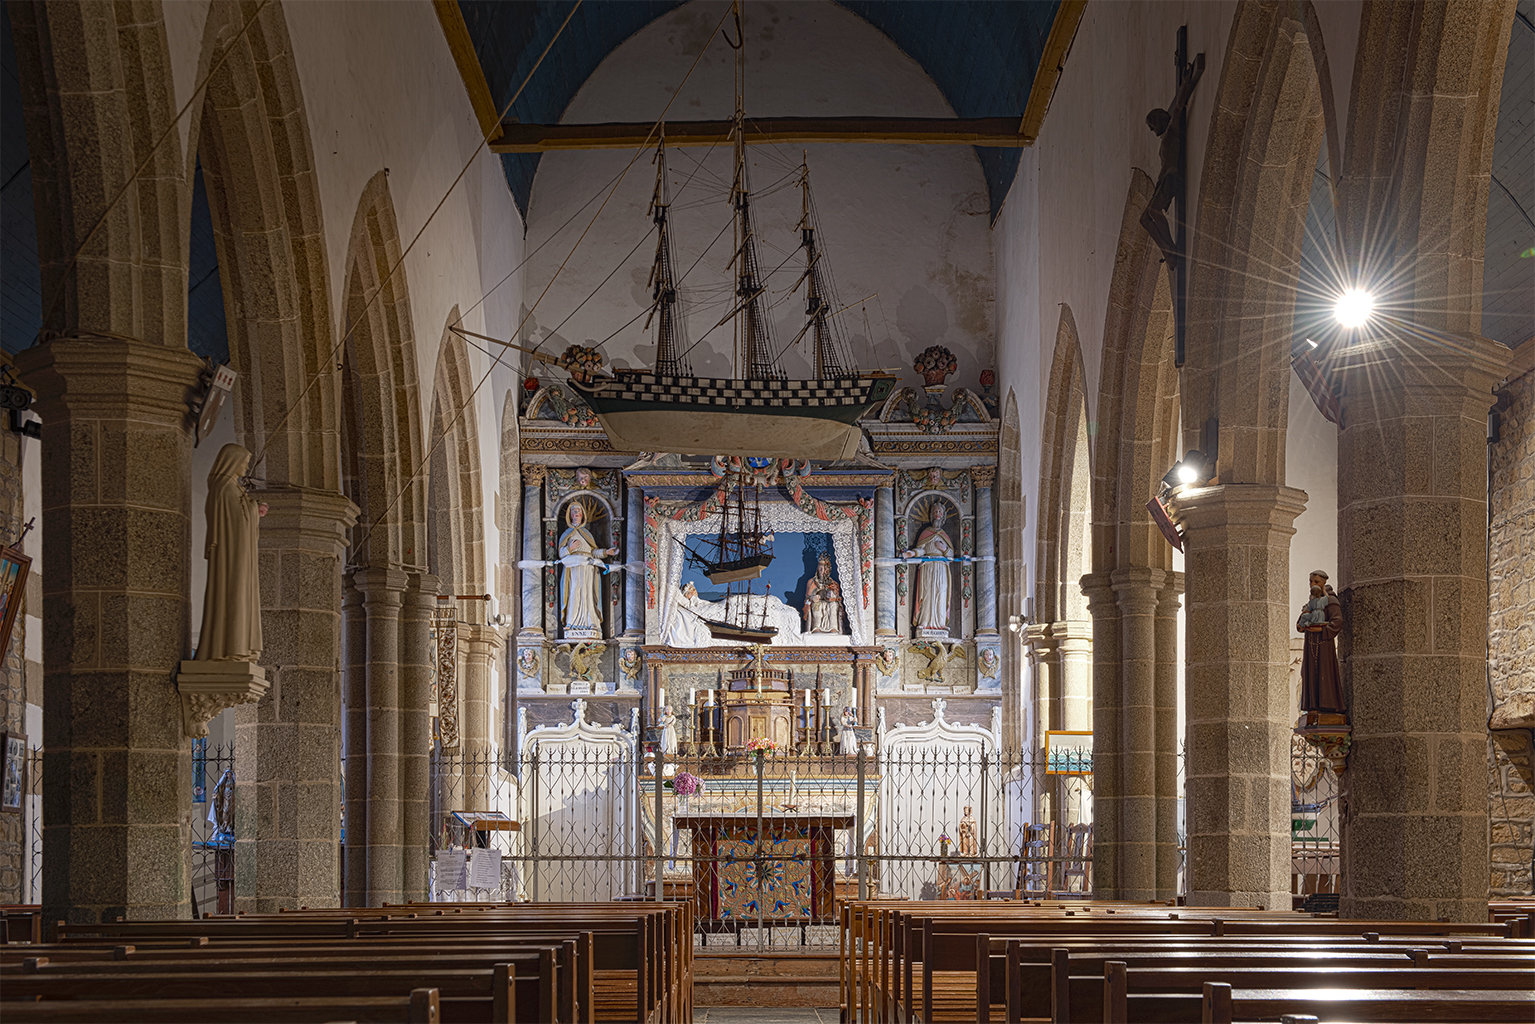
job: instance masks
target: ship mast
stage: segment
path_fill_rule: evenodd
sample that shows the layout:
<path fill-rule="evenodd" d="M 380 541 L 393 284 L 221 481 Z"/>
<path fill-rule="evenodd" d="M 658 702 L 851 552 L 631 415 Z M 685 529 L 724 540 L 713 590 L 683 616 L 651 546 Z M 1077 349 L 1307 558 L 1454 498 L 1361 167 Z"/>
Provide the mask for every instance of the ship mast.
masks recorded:
<path fill-rule="evenodd" d="M 762 279 L 753 231 L 749 198 L 744 131 L 744 99 L 745 53 L 740 0 L 733 4 L 737 38 L 734 127 L 734 178 L 731 193 L 735 216 L 736 321 L 737 368 L 744 378 L 757 380 L 780 379 L 784 376 L 777 363 L 764 301 L 766 292 Z"/>
<path fill-rule="evenodd" d="M 849 376 L 849 371 L 842 361 L 829 319 L 832 309 L 828 294 L 829 290 L 821 265 L 821 254 L 817 247 L 816 224 L 811 203 L 808 173 L 808 159 L 801 166 L 802 216 L 800 224 L 802 246 L 805 252 L 806 264 L 804 279 L 807 285 L 806 315 L 810 318 L 805 329 L 813 331 L 814 345 L 813 371 L 817 379 L 825 379 Z"/>
<path fill-rule="evenodd" d="M 659 376 L 692 376 L 692 370 L 684 355 L 680 354 L 682 322 L 678 315 L 673 253 L 669 225 L 669 182 L 667 177 L 663 127 L 661 140 L 656 153 L 657 177 L 650 212 L 658 234 L 656 254 L 650 277 L 653 294 L 653 304 L 646 322 L 647 330 L 652 320 L 657 320 L 656 333 L 657 347 L 655 373 Z"/>

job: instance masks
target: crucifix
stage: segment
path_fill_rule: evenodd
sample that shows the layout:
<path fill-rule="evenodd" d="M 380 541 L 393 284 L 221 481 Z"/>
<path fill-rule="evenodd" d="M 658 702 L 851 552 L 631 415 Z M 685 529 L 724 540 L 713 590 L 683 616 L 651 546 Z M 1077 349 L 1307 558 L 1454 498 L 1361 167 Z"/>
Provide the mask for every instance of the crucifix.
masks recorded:
<path fill-rule="evenodd" d="M 1162 252 L 1172 278 L 1175 328 L 1175 366 L 1184 365 L 1187 275 L 1186 262 L 1187 230 L 1187 106 L 1205 67 L 1205 54 L 1199 53 L 1190 64 L 1187 59 L 1187 25 L 1178 29 L 1175 62 L 1177 78 L 1175 95 L 1168 108 L 1155 108 L 1146 115 L 1147 126 L 1162 139 L 1159 147 L 1160 169 L 1154 192 L 1141 216 L 1141 222 Z M 1178 203 L 1175 225 L 1169 223 L 1168 210 L 1174 199 Z"/>

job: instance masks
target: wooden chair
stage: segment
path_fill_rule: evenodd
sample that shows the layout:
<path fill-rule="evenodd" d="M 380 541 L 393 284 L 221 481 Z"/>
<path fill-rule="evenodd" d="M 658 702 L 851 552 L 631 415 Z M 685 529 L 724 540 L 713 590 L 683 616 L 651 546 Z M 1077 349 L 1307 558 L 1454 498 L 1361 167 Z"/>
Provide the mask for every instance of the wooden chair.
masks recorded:
<path fill-rule="evenodd" d="M 1059 888 L 1051 892 L 1052 897 L 1070 896 L 1075 897 L 1086 897 L 1092 894 L 1092 843 L 1093 827 L 1090 823 L 1067 826 L 1064 830 L 1061 866 L 1056 876 L 1059 881 Z M 1076 889 L 1072 887 L 1073 879 L 1080 883 Z"/>
<path fill-rule="evenodd" d="M 1054 822 L 1026 823 L 1023 828 L 1015 884 L 1014 899 L 1047 896 L 1053 888 L 1056 835 L 1056 826 Z"/>

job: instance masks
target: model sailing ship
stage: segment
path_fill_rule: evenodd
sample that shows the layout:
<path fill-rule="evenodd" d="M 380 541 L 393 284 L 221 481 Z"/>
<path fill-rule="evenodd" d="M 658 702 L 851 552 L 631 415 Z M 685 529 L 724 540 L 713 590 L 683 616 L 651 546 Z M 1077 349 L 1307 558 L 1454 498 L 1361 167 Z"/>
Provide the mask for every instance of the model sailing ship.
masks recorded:
<path fill-rule="evenodd" d="M 802 167 L 803 214 L 798 231 L 807 266 L 795 287 L 806 285 L 806 324 L 784 349 L 776 348 L 768 315 L 767 288 L 759 263 L 745 155 L 743 96 L 745 48 L 737 48 L 734 126 L 734 176 L 730 196 L 734 214 L 736 247 L 730 266 L 735 275 L 734 306 L 715 326 L 734 320 L 736 377 L 729 379 L 695 377 L 687 358 L 672 255 L 664 144 L 658 149 L 658 180 L 650 211 L 659 235 L 651 280 L 653 300 L 647 325 L 655 324 L 657 352 L 653 370 L 618 369 L 611 375 L 595 370 L 590 350 L 568 351 L 560 363 L 571 370 L 571 385 L 596 413 L 615 448 L 634 451 L 789 457 L 827 461 L 854 458 L 862 436 L 858 421 L 891 393 L 897 378 L 884 372 L 856 370 L 834 315 L 838 310 L 819 245 L 807 170 Z M 779 358 L 809 333 L 813 340 L 813 379 L 787 380 Z"/>

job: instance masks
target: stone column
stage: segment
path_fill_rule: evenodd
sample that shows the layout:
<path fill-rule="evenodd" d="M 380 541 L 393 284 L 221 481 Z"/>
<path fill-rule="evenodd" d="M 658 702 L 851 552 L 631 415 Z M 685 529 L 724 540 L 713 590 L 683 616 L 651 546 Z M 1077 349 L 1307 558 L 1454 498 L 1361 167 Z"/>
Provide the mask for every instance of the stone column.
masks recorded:
<path fill-rule="evenodd" d="M 44 722 L 44 857 L 42 902 L 46 919 L 85 923 L 114 919 L 183 918 L 189 916 L 188 827 L 190 753 L 172 673 L 189 650 L 190 452 L 187 400 L 202 364 L 184 348 L 133 341 L 61 339 L 16 354 L 21 378 L 37 392 L 37 410 L 43 418 L 42 474 Z"/>
<path fill-rule="evenodd" d="M 367 623 L 362 593 L 356 586 L 356 572 L 344 574 L 342 597 L 342 666 L 345 701 L 342 742 L 345 781 L 342 897 L 344 906 L 366 906 L 366 873 L 367 857 L 366 836 L 368 780 L 367 764 L 368 722 L 367 686 Z"/>
<path fill-rule="evenodd" d="M 430 758 L 432 743 L 430 712 L 430 692 L 435 656 L 431 635 L 431 622 L 439 586 L 439 578 L 422 572 L 410 575 L 401 609 L 400 678 L 401 702 L 399 767 L 402 839 L 402 882 L 406 901 L 427 899 L 430 846 L 434 823 L 430 820 Z"/>
<path fill-rule="evenodd" d="M 366 819 L 364 841 L 366 848 L 366 906 L 378 906 L 385 902 L 400 902 L 403 897 L 403 845 L 400 770 L 401 737 L 400 614 L 408 575 L 399 569 L 359 569 L 354 575 L 357 588 L 362 592 L 366 626 L 366 714 L 367 720 Z"/>
<path fill-rule="evenodd" d="M 996 473 L 996 466 L 977 466 L 970 469 L 975 486 L 977 577 L 976 635 L 995 635 L 997 631 L 996 552 L 992 499 L 992 487 Z"/>
<path fill-rule="evenodd" d="M 1295 517 L 1304 509 L 1305 493 L 1290 487 L 1259 484 L 1231 484 L 1186 490 L 1176 498 L 1176 515 L 1185 533 L 1187 630 L 1186 710 L 1189 752 L 1187 786 L 1189 901 L 1190 906 L 1260 906 L 1279 910 L 1290 906 L 1290 740 L 1292 725 L 1288 713 L 1288 642 L 1294 615 L 1287 589 L 1290 540 Z"/>
<path fill-rule="evenodd" d="M 1177 879 L 1179 864 L 1178 807 L 1180 740 L 1177 711 L 1179 683 L 1178 614 L 1184 589 L 1184 573 L 1165 572 L 1155 614 L 1156 787 L 1156 897 L 1159 901 L 1177 897 Z"/>
<path fill-rule="evenodd" d="M 1391 919 L 1484 921 L 1490 881 L 1487 770 L 1487 542 L 1486 417 L 1508 350 L 1482 337 L 1446 335 L 1428 343 L 1416 338 L 1387 338 L 1390 361 L 1353 372 L 1346 381 L 1347 406 L 1339 453 L 1340 583 L 1346 625 L 1338 643 L 1353 732 L 1345 780 L 1342 915 Z"/>
<path fill-rule="evenodd" d="M 1106 899 L 1122 898 L 1119 882 L 1121 833 L 1119 818 L 1121 796 L 1120 775 L 1122 764 L 1119 607 L 1108 572 L 1095 572 L 1082 577 L 1081 584 L 1092 620 L 1093 649 L 1092 724 L 1094 735 L 1094 781 L 1093 887 L 1096 897 Z"/>
<path fill-rule="evenodd" d="M 643 563 L 645 559 L 644 538 L 644 496 L 643 489 L 629 482 L 627 489 L 626 535 L 624 557 L 625 561 Z M 624 632 L 632 637 L 642 637 L 645 630 L 645 572 L 638 570 L 625 571 L 625 601 Z"/>
<path fill-rule="evenodd" d="M 522 560 L 534 561 L 543 559 L 542 495 L 541 491 L 547 472 L 547 466 L 524 463 L 522 470 L 523 493 L 522 512 Z M 521 610 L 520 635 L 543 637 L 544 625 L 542 598 L 543 571 L 535 569 L 525 569 L 521 571 Z"/>
<path fill-rule="evenodd" d="M 895 535 L 893 482 L 888 477 L 875 488 L 875 555 L 877 559 L 895 558 Z M 896 632 L 896 571 L 894 565 L 881 565 L 876 568 L 875 580 L 876 636 L 894 636 Z"/>
<path fill-rule="evenodd" d="M 1115 569 L 1109 576 L 1119 609 L 1120 650 L 1119 807 L 1120 853 L 1118 898 L 1133 900 L 1156 899 L 1156 876 L 1158 732 L 1156 618 L 1159 595 L 1167 574 L 1163 570 L 1139 566 Z"/>
<path fill-rule="evenodd" d="M 465 749 L 478 758 L 490 756 L 492 696 L 491 689 L 491 669 L 496 651 L 501 647 L 501 638 L 493 626 L 464 624 L 460 627 L 466 650 L 464 692 L 463 736 Z"/>
<path fill-rule="evenodd" d="M 340 682 L 342 570 L 349 530 L 359 509 L 341 493 L 290 486 L 264 490 L 258 496 L 270 506 L 259 533 L 264 651 L 261 660 L 271 684 L 267 695 L 258 703 L 236 708 L 236 786 L 235 905 L 238 912 L 270 913 L 282 908 L 335 906 L 339 889 L 340 772 Z"/>

